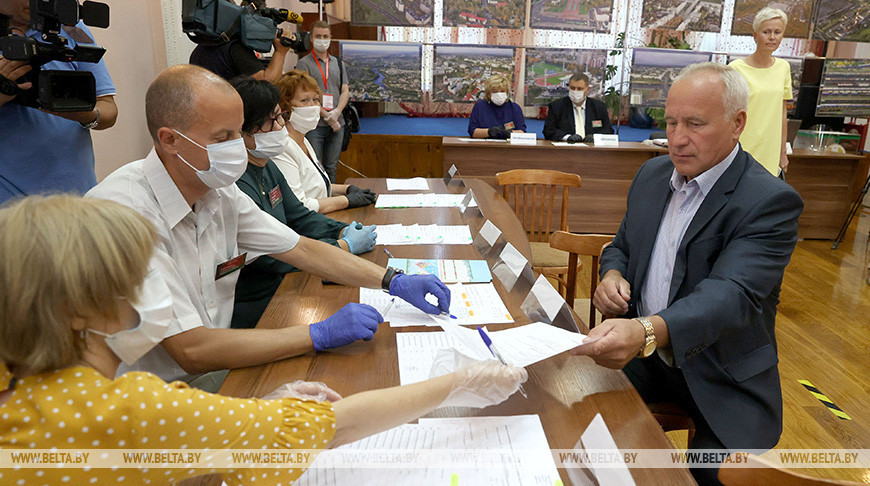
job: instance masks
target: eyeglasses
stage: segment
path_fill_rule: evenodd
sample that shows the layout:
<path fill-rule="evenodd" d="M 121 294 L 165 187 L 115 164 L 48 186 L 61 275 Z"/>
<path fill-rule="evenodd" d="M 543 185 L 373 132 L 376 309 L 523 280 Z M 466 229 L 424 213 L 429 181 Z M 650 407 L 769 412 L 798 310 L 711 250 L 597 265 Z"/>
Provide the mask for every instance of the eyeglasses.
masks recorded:
<path fill-rule="evenodd" d="M 267 118 L 262 125 L 256 128 L 251 134 L 262 132 L 272 131 L 271 129 L 275 126 L 276 122 L 280 127 L 285 127 L 290 117 L 290 111 L 282 111 Z"/>

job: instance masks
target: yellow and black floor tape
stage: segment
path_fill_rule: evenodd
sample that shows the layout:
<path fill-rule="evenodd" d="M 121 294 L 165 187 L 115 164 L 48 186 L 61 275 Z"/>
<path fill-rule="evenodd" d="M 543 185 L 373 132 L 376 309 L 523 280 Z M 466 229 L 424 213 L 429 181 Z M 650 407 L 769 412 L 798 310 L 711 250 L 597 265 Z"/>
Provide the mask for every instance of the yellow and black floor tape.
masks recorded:
<path fill-rule="evenodd" d="M 843 420 L 853 420 L 849 416 L 836 405 L 825 395 L 811 383 L 805 380 L 798 380 L 808 391 L 820 401 L 836 416 Z"/>

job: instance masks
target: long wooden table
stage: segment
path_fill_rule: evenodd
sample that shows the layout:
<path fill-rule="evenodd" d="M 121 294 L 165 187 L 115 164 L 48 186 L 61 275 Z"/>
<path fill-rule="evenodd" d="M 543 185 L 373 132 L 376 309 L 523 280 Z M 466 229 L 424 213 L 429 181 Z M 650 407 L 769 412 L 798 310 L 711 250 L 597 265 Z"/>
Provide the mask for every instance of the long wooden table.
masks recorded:
<path fill-rule="evenodd" d="M 529 399 L 516 394 L 500 405 L 483 409 L 466 409 L 463 416 L 539 414 L 551 448 L 571 450 L 596 413 L 601 413 L 618 445 L 623 448 L 672 449 L 671 444 L 623 373 L 597 366 L 588 358 L 563 354 L 528 367 L 530 379 L 525 385 Z M 383 323 L 371 342 L 359 342 L 326 352 L 312 353 L 267 365 L 231 371 L 219 393 L 242 397 L 262 396 L 282 384 L 296 379 L 322 381 L 344 396 L 367 390 L 399 385 L 396 333 L 429 330 L 425 328 L 392 328 Z M 349 302 L 358 302 L 359 290 L 353 287 L 323 284 L 320 278 L 306 273 L 299 272 L 287 275 L 259 323 L 257 328 L 275 328 L 290 325 L 304 325 L 324 319 Z M 456 209 L 404 209 L 380 210 L 371 206 L 332 214 L 337 219 L 363 221 L 367 224 L 403 223 L 408 224 L 469 224 Z M 508 205 L 482 180 L 469 180 L 483 214 L 500 228 L 507 239 L 529 259 L 531 252 L 524 231 Z M 394 246 L 389 248 L 396 258 L 432 258 L 479 259 L 479 255 L 471 245 L 423 245 L 419 246 Z M 666 485 L 695 484 L 687 469 L 630 469 L 638 485 L 659 484 Z M 495 285 L 518 326 L 529 322 L 519 308 L 525 296 L 507 292 L 496 279 Z M 355 179 L 348 182 L 380 192 L 386 189 L 384 179 Z M 379 246 L 362 257 L 384 265 L 388 257 Z M 441 180 L 431 178 L 430 187 L 436 192 L 448 192 Z M 473 233 L 483 223 L 482 217 L 470 223 Z M 448 410 L 435 411 L 432 416 L 450 416 Z M 493 330 L 513 325 L 493 325 Z M 568 485 L 565 470 L 559 470 Z"/>

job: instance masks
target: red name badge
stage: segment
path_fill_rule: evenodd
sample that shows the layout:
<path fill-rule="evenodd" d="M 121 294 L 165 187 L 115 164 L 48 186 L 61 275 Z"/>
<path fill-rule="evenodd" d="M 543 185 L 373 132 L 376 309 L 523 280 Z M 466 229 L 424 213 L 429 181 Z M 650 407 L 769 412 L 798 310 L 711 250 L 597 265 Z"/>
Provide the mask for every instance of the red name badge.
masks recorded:
<path fill-rule="evenodd" d="M 279 186 L 275 186 L 269 193 L 269 199 L 272 207 L 274 207 L 278 204 L 283 200 L 282 194 Z"/>
<path fill-rule="evenodd" d="M 512 121 L 505 124 L 505 129 L 509 130 L 513 130 L 515 127 L 514 121 L 513 123 Z"/>
<path fill-rule="evenodd" d="M 601 128 L 602 126 L 602 121 L 600 120 L 593 120 L 592 123 L 592 127 L 595 128 Z"/>
<path fill-rule="evenodd" d="M 245 264 L 247 252 L 245 252 L 234 258 L 218 265 L 216 272 L 215 280 L 218 280 L 242 268 Z"/>

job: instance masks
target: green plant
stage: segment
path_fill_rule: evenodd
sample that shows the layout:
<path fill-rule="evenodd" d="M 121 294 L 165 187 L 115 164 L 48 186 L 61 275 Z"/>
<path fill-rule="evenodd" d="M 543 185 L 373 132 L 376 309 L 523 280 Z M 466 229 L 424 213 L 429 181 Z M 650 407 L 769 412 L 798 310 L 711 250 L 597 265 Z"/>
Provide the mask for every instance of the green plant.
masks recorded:
<path fill-rule="evenodd" d="M 622 96 L 621 92 L 616 85 L 611 85 L 605 90 L 604 95 L 605 103 L 608 108 L 616 119 L 618 119 Z M 618 69 L 615 64 L 609 63 L 606 67 L 604 78 L 605 83 L 616 76 Z M 625 33 L 619 33 L 616 38 L 615 48 L 620 49 L 624 48 L 625 40 Z M 607 54 L 611 59 L 620 54 L 621 50 L 612 50 Z"/>
<path fill-rule="evenodd" d="M 666 123 L 664 117 L 665 109 L 660 107 L 652 107 L 646 109 L 646 113 L 653 119 L 657 127 L 662 130 L 666 129 Z"/>

